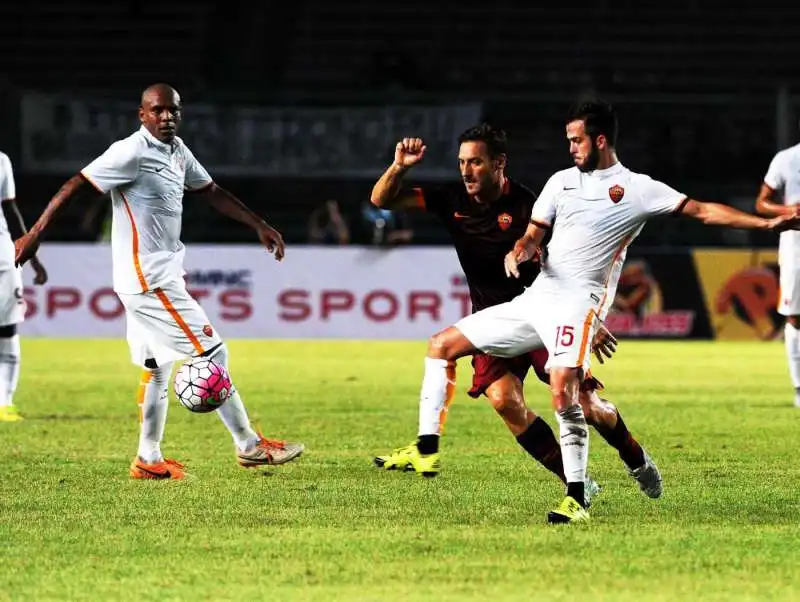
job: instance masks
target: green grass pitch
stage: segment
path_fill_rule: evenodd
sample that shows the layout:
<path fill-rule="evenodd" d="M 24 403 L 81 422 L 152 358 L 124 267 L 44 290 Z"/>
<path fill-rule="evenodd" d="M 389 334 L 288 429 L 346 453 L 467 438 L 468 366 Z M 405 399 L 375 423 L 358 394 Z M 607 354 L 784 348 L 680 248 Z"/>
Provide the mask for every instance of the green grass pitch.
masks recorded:
<path fill-rule="evenodd" d="M 622 341 L 617 358 L 595 370 L 634 433 L 657 460 L 665 480 L 665 496 L 656 502 L 643 497 L 617 457 L 595 433 L 591 438 L 590 471 L 605 487 L 592 508 L 591 526 L 548 527 L 544 516 L 564 495 L 557 480 L 525 455 L 484 400 L 472 401 L 466 394 L 470 371 L 465 361 L 460 362 L 458 391 L 443 442 L 443 472 L 435 480 L 375 469 L 371 457 L 409 442 L 415 435 L 424 343 L 230 341 L 232 375 L 257 426 L 267 435 L 304 441 L 308 452 L 297 462 L 273 469 L 244 471 L 235 464 L 232 441 L 215 415 L 193 415 L 172 400 L 163 450 L 186 464 L 194 478 L 184 482 L 131 482 L 126 473 L 137 442 L 136 393 L 139 371 L 129 363 L 125 341 L 52 341 L 23 339 L 22 376 L 16 400 L 27 419 L 20 424 L 0 424 L 0 600 L 372 600 L 376 601 L 627 600 L 800 600 L 800 463 L 800 410 L 795 408 L 781 343 L 666 343 Z M 525 388 L 530 405 L 554 426 L 547 390 L 532 377 Z"/>

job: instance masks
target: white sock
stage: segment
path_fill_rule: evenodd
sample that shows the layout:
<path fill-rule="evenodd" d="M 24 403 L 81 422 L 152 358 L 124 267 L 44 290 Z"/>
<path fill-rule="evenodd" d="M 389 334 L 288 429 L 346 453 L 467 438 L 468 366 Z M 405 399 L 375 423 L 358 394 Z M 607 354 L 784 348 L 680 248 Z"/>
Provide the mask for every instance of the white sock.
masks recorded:
<path fill-rule="evenodd" d="M 153 370 L 144 370 L 139 387 L 138 401 L 140 410 L 140 435 L 138 451 L 138 456 L 146 463 L 150 464 L 159 462 L 164 459 L 161 452 L 160 445 L 163 438 L 167 415 L 168 405 L 168 390 L 172 367 L 172 363 L 168 363 Z"/>
<path fill-rule="evenodd" d="M 580 405 L 574 405 L 562 411 L 555 412 L 560 429 L 560 443 L 564 472 L 567 483 L 576 482 L 584 483 L 588 464 L 588 455 L 589 441 L 587 424 L 582 409 Z"/>
<path fill-rule="evenodd" d="M 425 370 L 420 395 L 419 422 L 419 435 L 438 435 L 440 431 L 440 422 L 447 394 L 448 379 L 447 374 L 447 360 L 430 358 L 426 357 L 424 361 Z"/>
<path fill-rule="evenodd" d="M 785 345 L 786 353 L 791 380 L 796 391 L 800 388 L 800 331 L 789 323 L 787 322 L 784 329 L 785 337 Z"/>
<path fill-rule="evenodd" d="M 0 406 L 9 406 L 13 404 L 13 397 L 17 387 L 19 377 L 20 365 L 20 338 L 18 334 L 8 338 L 0 338 Z"/>
<path fill-rule="evenodd" d="M 260 440 L 259 435 L 252 428 L 243 402 L 234 385 L 232 385 L 231 392 L 226 402 L 216 411 L 221 420 L 232 436 L 235 444 L 239 451 L 244 452 L 252 450 Z M 230 374 L 228 363 L 228 354 L 226 345 L 222 344 L 210 358 L 222 364 Z"/>

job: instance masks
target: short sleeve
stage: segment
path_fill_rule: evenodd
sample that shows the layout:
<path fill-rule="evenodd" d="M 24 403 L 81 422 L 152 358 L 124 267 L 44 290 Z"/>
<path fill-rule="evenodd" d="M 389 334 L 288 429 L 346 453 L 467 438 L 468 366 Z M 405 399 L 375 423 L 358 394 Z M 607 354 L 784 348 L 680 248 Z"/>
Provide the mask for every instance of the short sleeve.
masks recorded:
<path fill-rule="evenodd" d="M 213 180 L 207 171 L 195 157 L 188 147 L 184 146 L 185 160 L 185 179 L 184 184 L 186 189 L 192 191 L 200 190 L 212 184 Z"/>
<path fill-rule="evenodd" d="M 15 199 L 16 195 L 15 183 L 11 161 L 8 156 L 4 154 L 0 154 L 0 200 L 4 201 L 8 200 Z"/>
<path fill-rule="evenodd" d="M 774 190 L 779 190 L 783 188 L 785 184 L 785 166 L 784 166 L 786 154 L 781 152 L 776 154 L 773 158 L 769 166 L 766 174 L 764 178 L 764 183 Z"/>
<path fill-rule="evenodd" d="M 79 172 L 87 180 L 101 193 L 106 193 L 111 190 L 130 183 L 136 178 L 139 168 L 139 155 L 138 148 L 135 142 L 129 139 L 115 142 L 101 155 Z"/>
<path fill-rule="evenodd" d="M 645 214 L 652 216 L 667 214 L 675 212 L 681 208 L 687 198 L 687 195 L 679 192 L 667 185 L 657 180 L 644 176 L 638 184 L 641 186 L 641 202 L 642 208 Z"/>
<path fill-rule="evenodd" d="M 551 228 L 556 217 L 557 199 L 557 195 L 564 189 L 559 174 L 554 174 L 548 180 L 537 198 L 532 208 L 531 221 L 536 224 L 547 228 Z"/>

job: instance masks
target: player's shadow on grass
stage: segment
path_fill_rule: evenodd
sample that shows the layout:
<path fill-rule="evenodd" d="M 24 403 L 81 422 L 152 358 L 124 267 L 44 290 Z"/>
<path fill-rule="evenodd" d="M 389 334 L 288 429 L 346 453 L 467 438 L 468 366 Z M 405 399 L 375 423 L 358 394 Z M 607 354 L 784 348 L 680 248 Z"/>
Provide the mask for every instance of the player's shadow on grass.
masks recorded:
<path fill-rule="evenodd" d="M 107 419 L 108 416 L 71 414 L 48 414 L 46 415 L 25 416 L 26 420 L 33 421 L 90 421 L 103 420 Z"/>

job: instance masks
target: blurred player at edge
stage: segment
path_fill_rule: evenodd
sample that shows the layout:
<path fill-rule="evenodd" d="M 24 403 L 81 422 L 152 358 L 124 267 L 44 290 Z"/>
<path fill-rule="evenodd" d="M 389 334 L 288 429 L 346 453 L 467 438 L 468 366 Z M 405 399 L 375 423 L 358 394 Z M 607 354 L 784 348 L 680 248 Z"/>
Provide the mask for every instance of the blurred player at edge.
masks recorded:
<path fill-rule="evenodd" d="M 539 268 L 532 262 L 523 265 L 520 279 L 508 279 L 504 267 L 504 257 L 525 232 L 536 197 L 530 190 L 506 175 L 507 139 L 504 131 L 483 123 L 466 131 L 458 138 L 461 181 L 442 185 L 402 190 L 400 186 L 403 175 L 423 159 L 426 147 L 421 139 L 405 139 L 397 144 L 394 161 L 374 187 L 371 201 L 377 206 L 392 209 L 420 208 L 436 215 L 448 228 L 469 286 L 473 312 L 512 300 L 534 282 Z M 522 382 L 531 366 L 544 383 L 550 382 L 546 371 L 547 349 L 540 349 L 511 359 L 496 357 L 478 352 L 473 355 L 473 385 L 468 393 L 473 397 L 486 396 L 523 449 L 566 483 L 560 447 L 549 425 L 525 404 Z M 580 398 L 587 420 L 620 455 L 628 469 L 648 496 L 659 497 L 662 491 L 661 477 L 656 466 L 630 433 L 615 406 L 597 395 L 598 381 L 590 376 L 583 383 Z M 374 460 L 377 465 L 389 469 L 413 469 L 427 476 L 435 475 L 439 470 L 439 437 L 454 391 L 455 363 L 448 365 L 448 385 L 443 412 L 432 424 L 426 407 L 421 409 L 418 441 Z M 596 493 L 597 485 L 587 477 L 587 501 Z M 603 328 L 598 334 L 599 346 L 611 335 Z M 438 335 L 434 335 L 429 344 L 435 347 Z M 613 337 L 607 355 L 613 352 Z"/>
<path fill-rule="evenodd" d="M 185 249 L 179 238 L 184 194 L 209 203 L 220 212 L 251 227 L 267 250 L 281 261 L 285 250 L 282 236 L 232 194 L 217 185 L 176 133 L 181 121 L 182 102 L 176 90 L 165 84 L 154 84 L 143 92 L 139 109 L 140 129 L 126 138 L 118 141 L 62 186 L 28 234 L 16 241 L 17 262 L 21 264 L 30 258 L 58 210 L 73 197 L 92 188 L 103 194 L 110 192 L 113 210 L 112 247 L 114 288 L 126 310 L 127 337 L 133 362 L 144 368 L 138 394 L 141 428 L 138 452 L 130 467 L 130 476 L 137 479 L 183 479 L 184 467 L 177 461 L 164 458 L 160 448 L 166 421 L 169 381 L 173 362 L 192 356 L 208 357 L 228 367 L 228 349 L 196 300 L 189 295 L 185 286 L 183 264 Z M 299 456 L 305 448 L 300 444 L 267 439 L 252 429 L 241 398 L 235 389 L 217 412 L 234 439 L 239 464 L 245 467 L 285 463 Z"/>
<path fill-rule="evenodd" d="M 421 414 L 428 415 L 420 434 L 436 434 L 439 414 L 446 398 L 448 362 L 478 351 L 511 358 L 541 347 L 548 348 L 552 399 L 560 431 L 560 443 L 567 484 L 567 496 L 548 516 L 549 523 L 587 522 L 590 516 L 584 507 L 584 485 L 588 459 L 588 432 L 586 418 L 579 402 L 579 388 L 590 367 L 590 342 L 594 331 L 604 318 L 613 299 L 628 247 L 651 217 L 670 214 L 690 216 L 706 224 L 779 232 L 800 227 L 800 216 L 786 215 L 768 220 L 721 204 L 696 201 L 647 176 L 629 171 L 618 160 L 615 150 L 618 128 L 616 111 L 603 102 L 586 102 L 572 109 L 566 121 L 566 135 L 574 166 L 551 175 L 535 203 L 525 234 L 505 257 L 505 268 L 509 277 L 520 278 L 520 265 L 538 256 L 548 231 L 552 231 L 541 273 L 523 293 L 511 301 L 473 313 L 435 336 L 429 345 L 421 391 Z"/>
<path fill-rule="evenodd" d="M 14 255 L 14 247 L 10 233 L 9 222 L 0 211 L 0 422 L 16 422 L 23 419 L 13 401 L 19 377 L 21 349 L 17 325 L 25 319 L 26 307 L 23 297 L 23 286 L 20 269 L 15 266 Z M 25 224 L 16 202 L 16 188 L 11 161 L 5 153 L 0 152 L 0 196 L 4 209 L 9 208 L 14 215 L 21 234 L 26 232 Z M 47 272 L 35 256 L 30 259 L 34 272 L 34 283 L 38 285 L 47 283 Z"/>
<path fill-rule="evenodd" d="M 795 389 L 794 405 L 800 409 L 800 231 L 785 231 L 780 234 L 779 245 L 779 272 L 780 294 L 778 306 L 778 312 L 787 318 L 784 328 L 785 338 L 785 347 L 790 377 Z M 770 217 L 795 214 L 800 206 L 800 143 L 779 152 L 773 157 L 763 181 L 756 203 L 757 213 Z M 780 192 L 782 199 L 782 203 L 777 197 Z"/>

